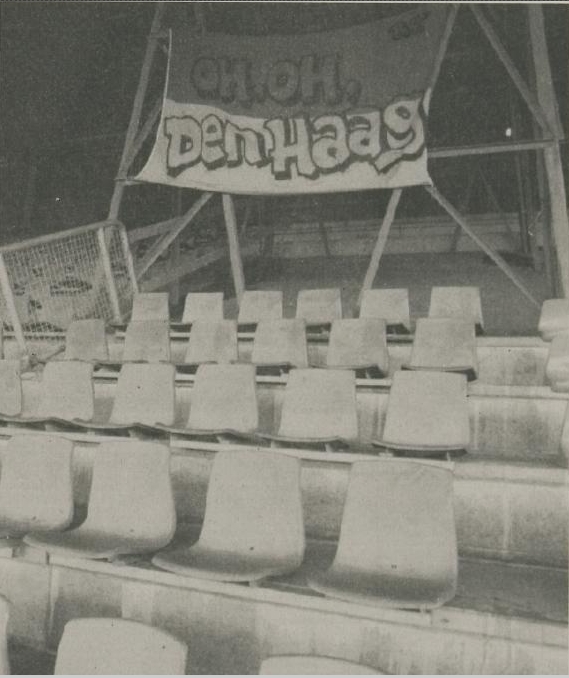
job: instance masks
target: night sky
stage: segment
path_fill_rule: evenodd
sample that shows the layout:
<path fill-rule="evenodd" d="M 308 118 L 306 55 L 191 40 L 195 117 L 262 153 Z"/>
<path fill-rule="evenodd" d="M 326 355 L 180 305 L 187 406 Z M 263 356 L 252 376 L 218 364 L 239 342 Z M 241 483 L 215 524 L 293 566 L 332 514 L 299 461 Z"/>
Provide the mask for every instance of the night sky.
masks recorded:
<path fill-rule="evenodd" d="M 39 163 L 37 216 L 49 221 L 62 203 L 59 219 L 72 225 L 103 217 L 109 199 L 155 6 L 148 2 L 16 2 L 0 1 L 1 20 L 0 71 L 2 95 L 0 99 L 1 211 L 3 230 L 17 228 L 30 159 Z M 431 108 L 430 132 L 431 146 L 466 145 L 482 141 L 504 140 L 504 130 L 512 124 L 512 106 L 520 111 L 515 133 L 520 139 L 532 136 L 525 108 L 466 7 L 462 7 Z M 283 33 L 359 23 L 401 11 L 401 5 L 390 3 L 361 4 L 355 3 L 217 3 L 206 3 L 207 29 L 241 33 Z M 549 5 L 544 8 L 552 68 L 563 120 L 567 122 L 569 6 Z M 523 5 L 508 3 L 495 5 L 489 10 L 506 45 L 523 73 L 530 61 Z M 88 204 L 81 204 L 86 185 L 90 187 Z M 78 146 L 75 141 L 85 137 L 95 138 Z"/>

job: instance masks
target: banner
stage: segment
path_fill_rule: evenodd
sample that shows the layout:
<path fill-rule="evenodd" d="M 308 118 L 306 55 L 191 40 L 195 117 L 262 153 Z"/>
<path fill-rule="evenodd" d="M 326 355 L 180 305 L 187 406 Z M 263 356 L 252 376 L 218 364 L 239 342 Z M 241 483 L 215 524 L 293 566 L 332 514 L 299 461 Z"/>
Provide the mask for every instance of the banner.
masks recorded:
<path fill-rule="evenodd" d="M 242 36 L 214 34 L 196 35 L 185 22 L 172 28 L 167 81 L 161 119 L 153 151 L 137 180 L 228 193 L 267 194 L 326 192 L 399 187 L 431 183 L 427 169 L 425 130 L 434 67 L 444 31 L 449 6 L 428 3 L 390 19 L 335 31 L 295 35 Z"/>

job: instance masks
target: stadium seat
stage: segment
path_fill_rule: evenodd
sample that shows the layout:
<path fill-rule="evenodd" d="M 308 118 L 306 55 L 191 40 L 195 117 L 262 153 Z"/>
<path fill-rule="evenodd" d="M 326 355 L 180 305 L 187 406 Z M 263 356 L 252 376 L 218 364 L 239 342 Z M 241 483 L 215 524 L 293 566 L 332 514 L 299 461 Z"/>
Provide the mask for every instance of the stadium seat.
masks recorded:
<path fill-rule="evenodd" d="M 122 357 L 122 362 L 144 362 L 153 363 L 170 361 L 170 330 L 168 321 L 146 320 L 148 321 L 131 321 L 127 327 L 124 340 L 124 347 Z"/>
<path fill-rule="evenodd" d="M 341 319 L 333 321 L 330 334 L 326 359 L 326 366 L 331 368 L 354 369 L 372 369 L 378 371 L 380 376 L 387 375 L 389 368 L 389 358 L 387 349 L 386 330 L 385 320 L 377 318 L 360 318 L 356 319 Z"/>
<path fill-rule="evenodd" d="M 228 581 L 253 581 L 295 570 L 302 564 L 305 544 L 300 484 L 300 462 L 295 458 L 275 453 L 246 450 L 216 453 L 208 486 L 204 521 L 198 542 L 193 546 L 159 553 L 152 560 L 157 567 L 191 577 Z"/>
<path fill-rule="evenodd" d="M 64 356 L 64 360 L 103 361 L 108 361 L 108 347 L 104 320 L 100 319 L 84 319 L 72 321 L 69 326 L 66 333 L 66 340 Z"/>
<path fill-rule="evenodd" d="M 186 669 L 187 645 L 163 630 L 134 621 L 114 618 L 84 618 L 67 621 L 57 651 L 54 675 L 184 675 Z"/>
<path fill-rule="evenodd" d="M 471 379 L 476 379 L 478 371 L 477 348 L 474 323 L 460 319 L 446 318 L 422 318 L 417 320 L 414 339 L 410 360 L 406 368 L 414 370 L 425 370 L 463 372 Z"/>
<path fill-rule="evenodd" d="M 540 316 L 538 324 L 538 330 L 544 341 L 551 341 L 556 334 L 563 332 L 569 331 L 569 299 L 550 299 L 543 302 Z"/>
<path fill-rule="evenodd" d="M 0 478 L 0 538 L 19 538 L 31 531 L 64 530 L 70 523 L 73 516 L 72 459 L 73 442 L 60 437 L 28 434 L 17 434 L 8 440 L 2 456 L 2 466 Z"/>
<path fill-rule="evenodd" d="M 484 327 L 479 287 L 460 286 L 458 287 L 432 287 L 429 310 L 428 316 L 432 318 L 455 318 L 464 320 L 475 323 L 477 333 L 483 333 Z"/>
<path fill-rule="evenodd" d="M 250 290 L 244 292 L 239 306 L 238 321 L 238 325 L 256 325 L 260 320 L 279 319 L 283 317 L 283 295 L 282 291 L 254 291 Z"/>
<path fill-rule="evenodd" d="M 351 471 L 336 554 L 330 569 L 307 578 L 309 585 L 317 591 L 335 598 L 381 607 L 424 610 L 439 607 L 455 597 L 457 582 L 457 550 L 453 503 L 453 476 L 450 470 L 422 462 L 395 460 L 376 460 L 353 463 Z"/>
<path fill-rule="evenodd" d="M 223 292 L 214 292 L 212 293 L 189 293 L 186 295 L 184 308 L 182 318 L 182 324 L 192 323 L 197 320 L 207 320 L 211 321 L 222 320 L 224 316 L 223 301 Z"/>
<path fill-rule="evenodd" d="M 384 675 L 383 673 L 369 667 L 335 658 L 310 655 L 283 655 L 266 658 L 261 664 L 259 675 Z"/>
<path fill-rule="evenodd" d="M 94 409 L 93 364 L 88 362 L 74 361 L 50 361 L 45 365 L 42 376 L 41 393 L 37 411 L 36 418 L 46 420 L 57 420 L 69 423 L 76 421 L 85 423 L 93 421 Z"/>
<path fill-rule="evenodd" d="M 253 434 L 258 427 L 258 409 L 256 389 L 255 370 L 254 365 L 242 364 L 231 365 L 226 364 L 198 366 L 192 390 L 189 415 L 185 432 L 206 435 L 218 433 Z"/>
<path fill-rule="evenodd" d="M 255 333 L 251 358 L 251 362 L 258 366 L 279 366 L 308 367 L 308 361 L 305 320 L 299 319 L 284 319 L 265 319 L 258 322 Z"/>
<path fill-rule="evenodd" d="M 300 290 L 298 294 L 296 312 L 296 317 L 304 319 L 307 325 L 328 325 L 334 320 L 342 317 L 342 313 L 341 294 L 340 289 L 334 288 L 330 289 L 318 289 Z"/>
<path fill-rule="evenodd" d="M 133 298 L 133 303 L 130 321 L 169 321 L 169 298 L 168 293 L 136 293 Z"/>
<path fill-rule="evenodd" d="M 409 294 L 408 289 L 404 288 L 396 289 L 370 289 L 363 292 L 360 308 L 359 317 L 364 318 L 381 318 L 386 320 L 387 332 L 410 333 L 411 329 L 409 302 Z"/>
<path fill-rule="evenodd" d="M 0 418 L 5 419 L 18 418 L 22 413 L 22 389 L 21 382 L 20 361 L 4 359 L 0 361 L 0 382 L 3 386 L 0 389 Z"/>
<path fill-rule="evenodd" d="M 388 400 L 384 426 L 382 431 L 378 430 L 378 437 L 375 443 L 389 449 L 420 454 L 448 453 L 466 450 L 470 442 L 470 430 L 467 397 L 467 388 L 466 377 L 461 374 L 437 372 L 415 372 L 399 371 L 394 374 Z"/>
<path fill-rule="evenodd" d="M 317 442 L 350 441 L 358 438 L 358 429 L 355 376 L 353 372 L 341 370 L 295 369 L 289 372 L 282 408 L 280 424 L 277 436 L 267 436 L 293 442 Z"/>
<path fill-rule="evenodd" d="M 552 390 L 559 392 L 569 392 L 569 330 L 555 335 L 552 339 L 549 348 L 545 371 L 547 381 L 551 386 Z"/>
<path fill-rule="evenodd" d="M 10 603 L 6 598 L 0 595 L 0 675 L 10 675 L 10 666 L 8 650 L 8 642 L 7 629 L 10 612 Z"/>
<path fill-rule="evenodd" d="M 123 554 L 136 554 L 156 551 L 168 544 L 173 537 L 176 521 L 175 510 L 170 477 L 170 451 L 168 447 L 159 443 L 136 440 L 101 442 L 94 457 L 92 480 L 86 520 L 77 528 L 61 533 L 56 532 L 41 534 L 34 532 L 25 536 L 25 543 L 44 550 L 51 555 L 60 555 L 72 558 L 85 558 L 113 560 Z"/>
<path fill-rule="evenodd" d="M 170 426 L 175 422 L 175 366 L 171 364 L 143 364 L 126 364 L 122 366 L 117 382 L 114 401 L 109 421 L 110 425 L 129 426 L 137 424 L 152 427 L 157 425 Z"/>
<path fill-rule="evenodd" d="M 189 340 L 184 362 L 189 365 L 197 365 L 207 363 L 229 363 L 238 361 L 237 323 L 233 320 L 220 320 L 196 319 L 192 324 Z"/>

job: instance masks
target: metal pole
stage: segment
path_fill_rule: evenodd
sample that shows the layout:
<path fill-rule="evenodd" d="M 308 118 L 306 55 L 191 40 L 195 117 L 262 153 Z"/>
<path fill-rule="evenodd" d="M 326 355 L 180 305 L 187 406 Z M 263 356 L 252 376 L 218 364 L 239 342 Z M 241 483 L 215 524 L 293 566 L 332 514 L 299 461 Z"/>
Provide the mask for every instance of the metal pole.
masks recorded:
<path fill-rule="evenodd" d="M 122 322 L 122 317 L 115 283 L 112 272 L 110 257 L 107 245 L 104 228 L 100 228 L 97 232 L 97 236 L 104 273 L 113 312 L 113 319 L 117 322 Z"/>
<path fill-rule="evenodd" d="M 13 293 L 5 264 L 4 255 L 0 252 L 0 285 L 6 304 L 8 313 L 10 317 L 17 343 L 22 353 L 26 354 L 26 344 L 21 324 L 16 307 Z"/>
<path fill-rule="evenodd" d="M 231 266 L 236 295 L 239 304 L 245 289 L 245 281 L 237 229 L 237 223 L 233 199 L 230 194 L 222 194 L 222 202 L 228 241 Z"/>

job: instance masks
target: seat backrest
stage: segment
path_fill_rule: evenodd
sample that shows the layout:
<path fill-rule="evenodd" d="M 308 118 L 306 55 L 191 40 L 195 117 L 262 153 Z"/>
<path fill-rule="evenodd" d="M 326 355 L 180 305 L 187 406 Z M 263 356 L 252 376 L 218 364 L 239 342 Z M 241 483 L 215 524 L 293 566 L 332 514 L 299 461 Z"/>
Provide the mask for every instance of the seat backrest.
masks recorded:
<path fill-rule="evenodd" d="M 449 469 L 416 461 L 378 460 L 357 462 L 352 465 L 334 566 L 382 575 L 395 576 L 413 581 L 422 580 L 457 579 L 457 547 L 453 503 L 453 475 Z"/>
<path fill-rule="evenodd" d="M 169 325 L 168 321 L 147 320 L 145 321 L 131 321 L 127 327 L 124 340 L 124 346 L 122 358 L 123 362 L 170 362 L 170 346 Z"/>
<path fill-rule="evenodd" d="M 190 408 L 187 428 L 192 430 L 215 431 L 231 430 L 241 432 L 254 432 L 258 427 L 258 409 L 256 387 L 255 369 L 253 365 L 245 364 L 209 364 L 200 366 L 197 370 L 190 398 Z"/>
<path fill-rule="evenodd" d="M 428 316 L 435 318 L 456 318 L 466 320 L 474 323 L 481 331 L 484 327 L 479 287 L 463 286 L 453 287 L 449 286 L 439 287 L 432 287 Z"/>
<path fill-rule="evenodd" d="M 10 667 L 8 651 L 7 634 L 7 628 L 10 612 L 10 603 L 6 598 L 0 595 L 0 675 L 10 675 Z"/>
<path fill-rule="evenodd" d="M 208 487 L 205 515 L 199 543 L 205 548 L 261 557 L 281 556 L 287 554 L 297 554 L 300 564 L 304 551 L 304 531 L 300 484 L 300 463 L 298 459 L 278 453 L 244 450 L 217 453 L 213 465 Z"/>
<path fill-rule="evenodd" d="M 71 322 L 66 333 L 66 342 L 64 356 L 65 360 L 103 361 L 108 360 L 108 347 L 104 319 L 90 319 L 76 320 Z"/>
<path fill-rule="evenodd" d="M 38 405 L 37 416 L 41 418 L 56 418 L 68 421 L 76 420 L 89 421 L 93 419 L 94 407 L 93 364 L 88 362 L 74 361 L 50 361 L 45 365 L 42 376 L 40 401 Z"/>
<path fill-rule="evenodd" d="M 388 327 L 395 327 L 402 326 L 409 332 L 411 328 L 410 320 L 409 293 L 408 288 L 395 288 L 391 289 L 369 289 L 364 291 L 362 296 L 359 314 L 360 317 L 381 318 L 385 320 Z"/>
<path fill-rule="evenodd" d="M 474 322 L 455 318 L 422 318 L 417 320 L 415 333 L 409 365 L 411 369 L 458 370 L 469 369 L 475 372 L 478 370 L 477 347 Z"/>
<path fill-rule="evenodd" d="M 235 320 L 224 320 L 196 319 L 192 324 L 185 360 L 185 364 L 224 363 L 237 362 L 238 356 L 237 324 Z"/>
<path fill-rule="evenodd" d="M 197 320 L 220 320 L 224 318 L 223 297 L 223 292 L 213 292 L 209 293 L 189 293 L 186 295 L 184 309 L 182 317 L 182 323 L 192 323 Z"/>
<path fill-rule="evenodd" d="M 381 440 L 383 444 L 397 448 L 422 450 L 427 449 L 465 449 L 470 443 L 470 430 L 467 397 L 467 385 L 466 376 L 461 374 L 425 371 L 418 372 L 408 371 L 399 371 L 394 374 L 388 399 L 386 415 Z"/>
<path fill-rule="evenodd" d="M 283 317 L 283 292 L 274 290 L 264 291 L 249 290 L 244 292 L 239 305 L 238 324 L 242 325 L 255 324 L 262 320 L 271 319 L 278 319 Z"/>
<path fill-rule="evenodd" d="M 327 367 L 350 368 L 376 366 L 386 373 L 388 369 L 389 361 L 387 349 L 386 324 L 385 320 L 377 318 L 359 318 L 355 319 L 338 319 L 333 321 L 330 334 L 326 359 Z"/>
<path fill-rule="evenodd" d="M 306 319 L 307 325 L 330 324 L 334 319 L 342 317 L 341 291 L 337 288 L 319 289 L 300 290 L 297 298 L 296 317 Z"/>
<path fill-rule="evenodd" d="M 142 363 L 140 364 L 126 364 L 122 366 L 117 382 L 110 419 L 111 423 L 124 425 L 137 424 L 144 424 L 150 426 L 158 424 L 169 426 L 173 424 L 175 419 L 175 365 L 165 363 L 151 364 Z"/>
<path fill-rule="evenodd" d="M 550 341 L 557 333 L 569 331 L 569 299 L 548 299 L 543 302 L 538 325 L 538 330 L 540 334 L 545 341 Z"/>
<path fill-rule="evenodd" d="M 353 372 L 344 370 L 294 369 L 289 372 L 282 409 L 279 431 L 279 436 L 296 440 L 324 440 L 337 439 L 352 440 L 358 437 L 358 425 L 356 405 L 356 391 L 355 376 Z"/>
<path fill-rule="evenodd" d="M 168 293 L 136 293 L 133 298 L 133 303 L 130 321 L 135 321 L 156 320 L 169 321 Z"/>
<path fill-rule="evenodd" d="M 305 320 L 301 319 L 284 319 L 265 319 L 258 322 L 255 333 L 251 359 L 252 363 L 258 365 L 281 365 L 285 364 L 297 367 L 308 367 L 308 361 Z"/>
<path fill-rule="evenodd" d="M 266 658 L 261 664 L 259 675 L 383 675 L 382 673 L 370 667 L 338 659 L 313 655 L 283 655 Z"/>
<path fill-rule="evenodd" d="M 49 529 L 63 529 L 70 523 L 73 516 L 72 456 L 73 445 L 71 441 L 57 436 L 18 434 L 8 440 L 3 455 L 0 482 L 0 523 L 4 521 L 22 525 L 22 531 L 31 531 Z"/>
<path fill-rule="evenodd" d="M 20 364 L 20 360 L 12 360 L 2 359 L 0 362 L 0 382 L 3 386 L 0 389 L 0 414 L 7 416 L 14 417 L 19 416 L 22 411 L 22 393 Z"/>
<path fill-rule="evenodd" d="M 170 477 L 170 449 L 165 444 L 138 440 L 121 440 L 101 443 L 95 457 L 87 518 L 82 527 L 109 535 L 124 537 L 130 541 L 138 539 L 142 542 L 159 542 L 163 547 L 172 539 L 176 522 L 175 509 Z"/>
<path fill-rule="evenodd" d="M 86 618 L 69 620 L 65 626 L 58 648 L 54 675 L 185 675 L 187 652 L 187 645 L 163 630 L 130 620 L 111 618 Z"/>

